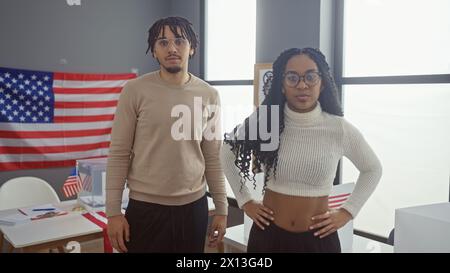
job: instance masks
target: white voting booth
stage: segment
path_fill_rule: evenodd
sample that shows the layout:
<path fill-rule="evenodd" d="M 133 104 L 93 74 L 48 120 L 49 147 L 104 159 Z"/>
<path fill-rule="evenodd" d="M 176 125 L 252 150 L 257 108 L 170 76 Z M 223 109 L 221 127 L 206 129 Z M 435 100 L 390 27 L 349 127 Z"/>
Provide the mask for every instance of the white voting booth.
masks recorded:
<path fill-rule="evenodd" d="M 427 205 L 396 209 L 395 214 L 395 225 L 394 248 L 394 252 L 398 252 L 403 253 L 407 252 L 422 253 L 450 253 L 450 202 L 440 203 Z"/>
<path fill-rule="evenodd" d="M 329 198 L 330 202 L 329 207 L 339 207 L 348 197 L 354 189 L 355 183 L 347 183 L 345 184 L 337 185 L 333 187 Z M 350 221 L 342 228 L 338 230 L 338 234 L 340 241 L 341 245 L 341 249 L 343 253 L 351 253 L 353 245 L 353 221 Z M 253 187 L 248 187 L 252 195 L 255 200 L 262 200 L 263 196 L 262 195 L 263 173 L 258 173 L 255 178 L 257 182 L 257 186 L 255 190 Z M 248 216 L 244 214 L 244 238 L 245 242 L 248 242 L 248 238 L 253 221 Z"/>

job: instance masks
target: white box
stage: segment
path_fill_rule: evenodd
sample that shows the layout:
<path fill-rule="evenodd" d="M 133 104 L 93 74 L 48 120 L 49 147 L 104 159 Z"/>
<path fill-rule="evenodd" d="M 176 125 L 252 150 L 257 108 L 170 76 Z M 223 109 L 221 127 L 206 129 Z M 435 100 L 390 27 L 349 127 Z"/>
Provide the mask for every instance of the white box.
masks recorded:
<path fill-rule="evenodd" d="M 395 225 L 394 248 L 394 252 L 415 252 L 450 253 L 450 202 L 397 209 L 395 210 Z"/>
<path fill-rule="evenodd" d="M 82 189 L 78 194 L 78 200 L 83 204 L 93 207 L 99 207 L 105 205 L 105 190 L 104 192 L 105 184 L 105 178 L 107 159 L 105 158 L 97 158 L 95 159 L 89 159 L 77 160 L 77 171 L 80 178 L 81 179 Z"/>
<path fill-rule="evenodd" d="M 101 207 L 105 206 L 106 196 L 105 190 L 107 158 L 96 158 L 94 159 L 85 159 L 76 161 L 77 167 L 77 172 L 81 180 L 82 190 L 78 194 L 78 202 L 88 208 L 90 207 L 93 208 Z M 128 188 L 124 189 L 122 207 L 126 208 L 128 201 Z"/>

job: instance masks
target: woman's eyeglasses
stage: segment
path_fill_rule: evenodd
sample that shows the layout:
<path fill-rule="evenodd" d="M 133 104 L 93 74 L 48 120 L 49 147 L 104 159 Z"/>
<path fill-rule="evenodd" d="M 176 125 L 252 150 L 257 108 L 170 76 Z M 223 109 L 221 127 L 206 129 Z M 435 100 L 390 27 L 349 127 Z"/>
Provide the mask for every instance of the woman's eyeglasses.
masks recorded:
<path fill-rule="evenodd" d="M 307 72 L 302 76 L 297 73 L 297 72 L 293 71 L 289 71 L 283 74 L 284 83 L 288 86 L 294 88 L 298 85 L 301 80 L 303 79 L 306 85 L 311 86 L 312 86 L 316 85 L 319 81 L 321 77 L 321 73 L 317 71 L 311 71 Z"/>

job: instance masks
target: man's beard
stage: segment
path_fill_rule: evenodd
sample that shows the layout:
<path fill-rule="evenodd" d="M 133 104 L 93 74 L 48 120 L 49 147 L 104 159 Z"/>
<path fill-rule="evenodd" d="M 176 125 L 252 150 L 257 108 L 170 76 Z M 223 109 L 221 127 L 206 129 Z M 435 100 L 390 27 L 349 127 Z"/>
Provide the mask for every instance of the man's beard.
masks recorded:
<path fill-rule="evenodd" d="M 163 66 L 166 71 L 172 74 L 174 74 L 178 73 L 182 71 L 182 68 L 179 66 L 171 67 L 167 67 Z"/>
<path fill-rule="evenodd" d="M 182 68 L 179 66 L 171 67 L 167 67 L 161 64 L 161 63 L 157 57 L 156 59 L 157 61 L 159 65 L 160 65 L 168 72 L 172 74 L 174 74 L 178 73 L 182 71 Z"/>

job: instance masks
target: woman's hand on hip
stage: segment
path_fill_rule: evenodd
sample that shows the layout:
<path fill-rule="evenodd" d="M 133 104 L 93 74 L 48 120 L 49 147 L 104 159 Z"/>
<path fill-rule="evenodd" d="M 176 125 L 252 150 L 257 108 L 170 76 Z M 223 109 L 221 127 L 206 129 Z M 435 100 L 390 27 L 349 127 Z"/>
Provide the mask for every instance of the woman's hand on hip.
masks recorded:
<path fill-rule="evenodd" d="M 274 220 L 273 214 L 274 214 L 272 210 L 266 207 L 260 202 L 253 200 L 251 200 L 246 203 L 242 207 L 245 213 L 263 230 L 265 229 L 264 226 L 266 226 L 270 225 L 270 221 Z"/>
<path fill-rule="evenodd" d="M 341 208 L 337 209 L 332 209 L 323 214 L 312 217 L 312 221 L 319 221 L 311 226 L 309 230 L 320 229 L 313 234 L 316 236 L 320 236 L 321 239 L 331 234 L 348 223 L 352 219 L 352 215 L 344 209 Z"/>

